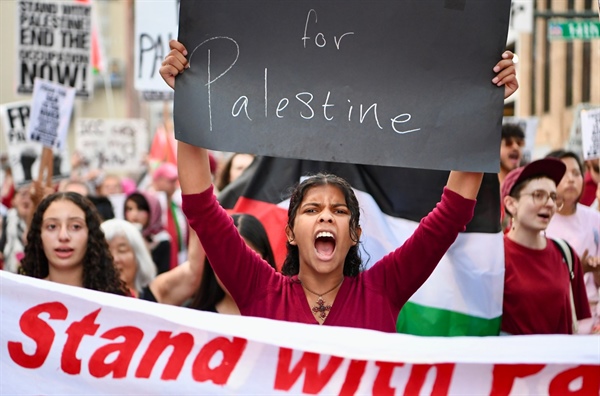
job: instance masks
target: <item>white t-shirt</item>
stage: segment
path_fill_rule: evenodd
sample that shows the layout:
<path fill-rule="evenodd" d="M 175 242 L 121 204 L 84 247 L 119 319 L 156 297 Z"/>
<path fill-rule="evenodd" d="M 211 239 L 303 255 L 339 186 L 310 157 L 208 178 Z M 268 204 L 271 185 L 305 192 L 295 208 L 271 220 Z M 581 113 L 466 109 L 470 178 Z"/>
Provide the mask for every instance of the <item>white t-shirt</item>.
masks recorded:
<path fill-rule="evenodd" d="M 578 203 L 576 207 L 576 212 L 572 215 L 563 215 L 556 213 L 553 217 L 546 231 L 547 236 L 553 238 L 561 238 L 567 241 L 575 251 L 580 258 L 586 249 L 588 250 L 588 255 L 596 256 L 600 256 L 600 212 L 582 204 Z M 595 305 L 599 300 L 599 285 L 595 285 L 592 273 L 586 273 L 584 277 L 588 299 L 591 305 Z"/>

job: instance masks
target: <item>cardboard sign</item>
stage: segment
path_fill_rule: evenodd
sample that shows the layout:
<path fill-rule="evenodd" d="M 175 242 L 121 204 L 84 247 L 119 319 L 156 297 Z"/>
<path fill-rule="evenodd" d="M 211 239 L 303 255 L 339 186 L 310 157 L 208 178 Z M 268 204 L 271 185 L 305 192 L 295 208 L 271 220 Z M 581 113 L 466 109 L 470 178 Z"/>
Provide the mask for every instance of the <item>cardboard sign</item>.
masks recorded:
<path fill-rule="evenodd" d="M 150 0 L 135 0 L 135 30 L 134 55 L 135 89 L 143 92 L 142 97 L 147 100 L 159 100 L 172 99 L 173 94 L 171 89 L 166 85 L 159 74 L 159 70 L 165 57 L 169 52 L 169 40 L 177 38 L 178 10 L 179 0 L 156 1 Z M 157 23 L 160 19 L 161 23 Z"/>
<path fill-rule="evenodd" d="M 2 147 L 8 150 L 8 165 L 11 169 L 12 174 L 15 185 L 21 185 L 32 182 L 37 175 L 37 170 L 39 167 L 39 160 L 42 148 L 41 144 L 34 142 L 30 142 L 27 137 L 27 131 L 31 110 L 31 101 L 23 101 L 19 102 L 8 103 L 0 106 L 0 112 L 4 133 L 3 139 L 7 142 L 7 146 Z"/>
<path fill-rule="evenodd" d="M 66 147 L 66 138 L 74 103 L 75 89 L 45 80 L 35 79 L 34 88 L 30 119 L 28 126 L 28 139 L 32 141 L 39 142 L 46 147 L 58 149 L 59 151 Z"/>
<path fill-rule="evenodd" d="M 27 142 L 27 127 L 31 110 L 31 101 L 19 101 L 21 102 L 16 102 L 0 105 L 0 117 L 2 120 L 2 126 L 4 133 L 2 140 L 8 144 L 8 147 L 20 144 Z M 1 151 L 5 152 L 7 146 L 2 145 L 3 150 Z"/>
<path fill-rule="evenodd" d="M 581 110 L 581 132 L 582 136 L 583 158 L 586 160 L 600 158 L 600 108 L 585 110 Z"/>
<path fill-rule="evenodd" d="M 41 164 L 43 146 L 40 142 L 30 141 L 28 138 L 28 126 L 30 121 L 31 107 L 31 101 L 23 101 L 8 103 L 0 106 L 0 118 L 2 119 L 3 139 L 8 143 L 2 146 L 3 151 L 7 151 L 8 165 L 11 169 L 12 174 L 15 185 L 20 186 L 27 184 L 38 178 Z M 51 161 L 52 173 L 52 179 L 55 181 L 67 177 L 70 173 L 71 169 L 67 147 L 63 147 L 63 150 L 59 150 L 54 151 Z"/>
<path fill-rule="evenodd" d="M 523 148 L 523 163 L 528 163 L 532 161 L 534 157 L 534 151 L 539 121 L 538 117 L 503 117 L 503 124 L 515 124 L 521 127 L 525 135 L 525 145 Z"/>
<path fill-rule="evenodd" d="M 143 164 L 143 159 L 148 150 L 148 133 L 145 120 L 141 119 L 101 119 L 83 118 L 76 121 L 76 150 L 81 156 L 86 166 L 92 169 L 100 169 L 110 172 L 139 171 Z"/>
<path fill-rule="evenodd" d="M 0 340 L 1 394 L 77 394 L 97 393 L 138 395 L 199 394 L 297 395 L 301 394 L 358 395 L 406 394 L 463 395 L 576 394 L 597 395 L 600 389 L 598 336 L 420 337 L 348 328 L 300 324 L 256 318 L 224 315 L 137 300 L 54 283 L 0 271 L 1 325 Z"/>
<path fill-rule="evenodd" d="M 17 39 L 18 47 L 18 82 L 17 89 L 18 93 L 29 94 L 33 92 L 35 78 L 41 78 L 75 88 L 78 97 L 91 98 L 93 91 L 91 60 L 91 6 L 74 1 L 54 0 L 37 1 L 27 0 L 18 0 L 17 10 L 17 17 L 19 22 Z"/>
<path fill-rule="evenodd" d="M 211 149 L 282 157 L 391 166 L 498 172 L 499 150 L 504 88 L 492 85 L 493 69 L 505 48 L 511 1 L 447 0 L 326 1 L 296 0 L 283 2 L 271 0 L 219 1 L 181 0 L 179 39 L 189 52 L 190 68 L 177 78 L 175 94 L 176 139 Z"/>

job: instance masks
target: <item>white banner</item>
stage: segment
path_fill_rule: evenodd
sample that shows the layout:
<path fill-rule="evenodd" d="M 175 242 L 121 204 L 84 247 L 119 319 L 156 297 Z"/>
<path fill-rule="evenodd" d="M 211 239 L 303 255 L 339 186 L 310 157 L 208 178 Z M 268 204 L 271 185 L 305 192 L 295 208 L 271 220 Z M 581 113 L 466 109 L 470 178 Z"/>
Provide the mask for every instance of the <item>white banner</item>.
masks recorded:
<path fill-rule="evenodd" d="M 1 314 L 0 329 L 0 394 L 248 394 L 364 394 L 507 395 L 516 394 L 555 395 L 573 394 L 598 395 L 600 390 L 600 336 L 547 336 L 427 338 L 357 329 L 299 324 L 257 318 L 222 315 L 153 303 L 66 286 L 0 271 Z"/>
<path fill-rule="evenodd" d="M 587 160 L 592 159 L 600 158 L 600 108 L 594 108 L 596 109 L 584 110 L 581 111 L 581 131 L 582 137 L 583 159 Z"/>
<path fill-rule="evenodd" d="M 60 0 L 33 1 L 29 0 L 19 0 L 17 7 L 18 30 L 17 34 L 18 54 L 18 85 L 17 92 L 29 94 L 33 91 L 34 81 L 36 77 L 66 85 L 76 89 L 78 97 L 88 98 L 92 96 L 93 90 L 93 79 L 91 64 L 91 6 L 76 1 Z"/>
<path fill-rule="evenodd" d="M 110 172 L 139 171 L 143 165 L 143 159 L 148 150 L 148 133 L 145 120 L 141 119 L 102 119 L 82 118 L 76 120 L 75 132 L 76 150 L 82 158 L 87 167 L 94 169 L 100 169 Z"/>
<path fill-rule="evenodd" d="M 177 38 L 179 5 L 179 0 L 164 0 L 160 1 L 150 0 L 135 0 L 135 33 L 134 52 L 135 88 L 140 91 L 148 91 L 156 93 L 147 98 L 172 97 L 172 91 L 165 83 L 158 73 L 165 56 L 169 53 L 169 40 Z"/>

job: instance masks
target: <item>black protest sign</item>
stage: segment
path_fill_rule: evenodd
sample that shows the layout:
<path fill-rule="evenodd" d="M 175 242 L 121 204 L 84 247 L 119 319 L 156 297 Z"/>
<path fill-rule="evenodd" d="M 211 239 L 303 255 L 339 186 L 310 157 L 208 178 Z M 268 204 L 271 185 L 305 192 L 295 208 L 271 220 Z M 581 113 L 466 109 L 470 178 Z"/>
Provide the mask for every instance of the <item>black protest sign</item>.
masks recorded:
<path fill-rule="evenodd" d="M 176 80 L 175 103 L 176 139 L 212 149 L 294 158 L 393 166 L 488 171 L 497 172 L 504 90 L 492 84 L 493 69 L 505 47 L 510 6 L 510 0 L 347 1 L 181 0 L 179 40 L 187 47 L 191 67 Z"/>
<path fill-rule="evenodd" d="M 87 98 L 91 97 L 93 90 L 91 59 L 91 6 L 74 1 L 33 1 L 19 0 L 17 5 L 18 11 L 18 63 L 17 89 L 18 93 L 29 94 L 33 92 L 34 82 L 36 77 L 75 88 L 77 97 Z"/>

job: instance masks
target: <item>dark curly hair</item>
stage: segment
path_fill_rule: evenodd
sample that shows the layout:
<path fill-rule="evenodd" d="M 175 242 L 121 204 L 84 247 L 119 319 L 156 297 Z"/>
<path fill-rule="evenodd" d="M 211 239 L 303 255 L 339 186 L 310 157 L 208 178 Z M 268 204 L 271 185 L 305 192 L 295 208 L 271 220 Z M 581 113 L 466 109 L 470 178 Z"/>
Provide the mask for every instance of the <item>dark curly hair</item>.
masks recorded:
<path fill-rule="evenodd" d="M 124 284 L 120 279 L 117 271 L 113 264 L 113 259 L 103 233 L 100 227 L 101 220 L 95 207 L 90 200 L 77 193 L 71 192 L 59 192 L 50 195 L 43 199 L 35 211 L 27 236 L 27 241 L 21 266 L 21 272 L 29 276 L 42 279 L 49 275 L 49 263 L 44 251 L 41 235 L 43 218 L 44 213 L 53 202 L 62 200 L 69 201 L 81 208 L 85 215 L 85 219 L 88 230 L 88 238 L 86 251 L 83 261 L 83 288 L 121 295 L 128 295 Z"/>
<path fill-rule="evenodd" d="M 329 185 L 337 187 L 343 194 L 350 213 L 350 235 L 353 241 L 359 242 L 360 214 L 360 209 L 358 201 L 350 184 L 342 178 L 328 173 L 319 173 L 306 179 L 297 185 L 290 196 L 290 202 L 288 212 L 288 226 L 293 229 L 296 216 L 299 208 L 308 190 L 314 187 Z M 344 276 L 357 276 L 363 269 L 362 259 L 359 250 L 359 243 L 351 247 L 345 259 L 343 271 Z M 300 264 L 298 247 L 287 242 L 287 254 L 281 271 L 283 275 L 293 276 L 299 273 Z"/>

